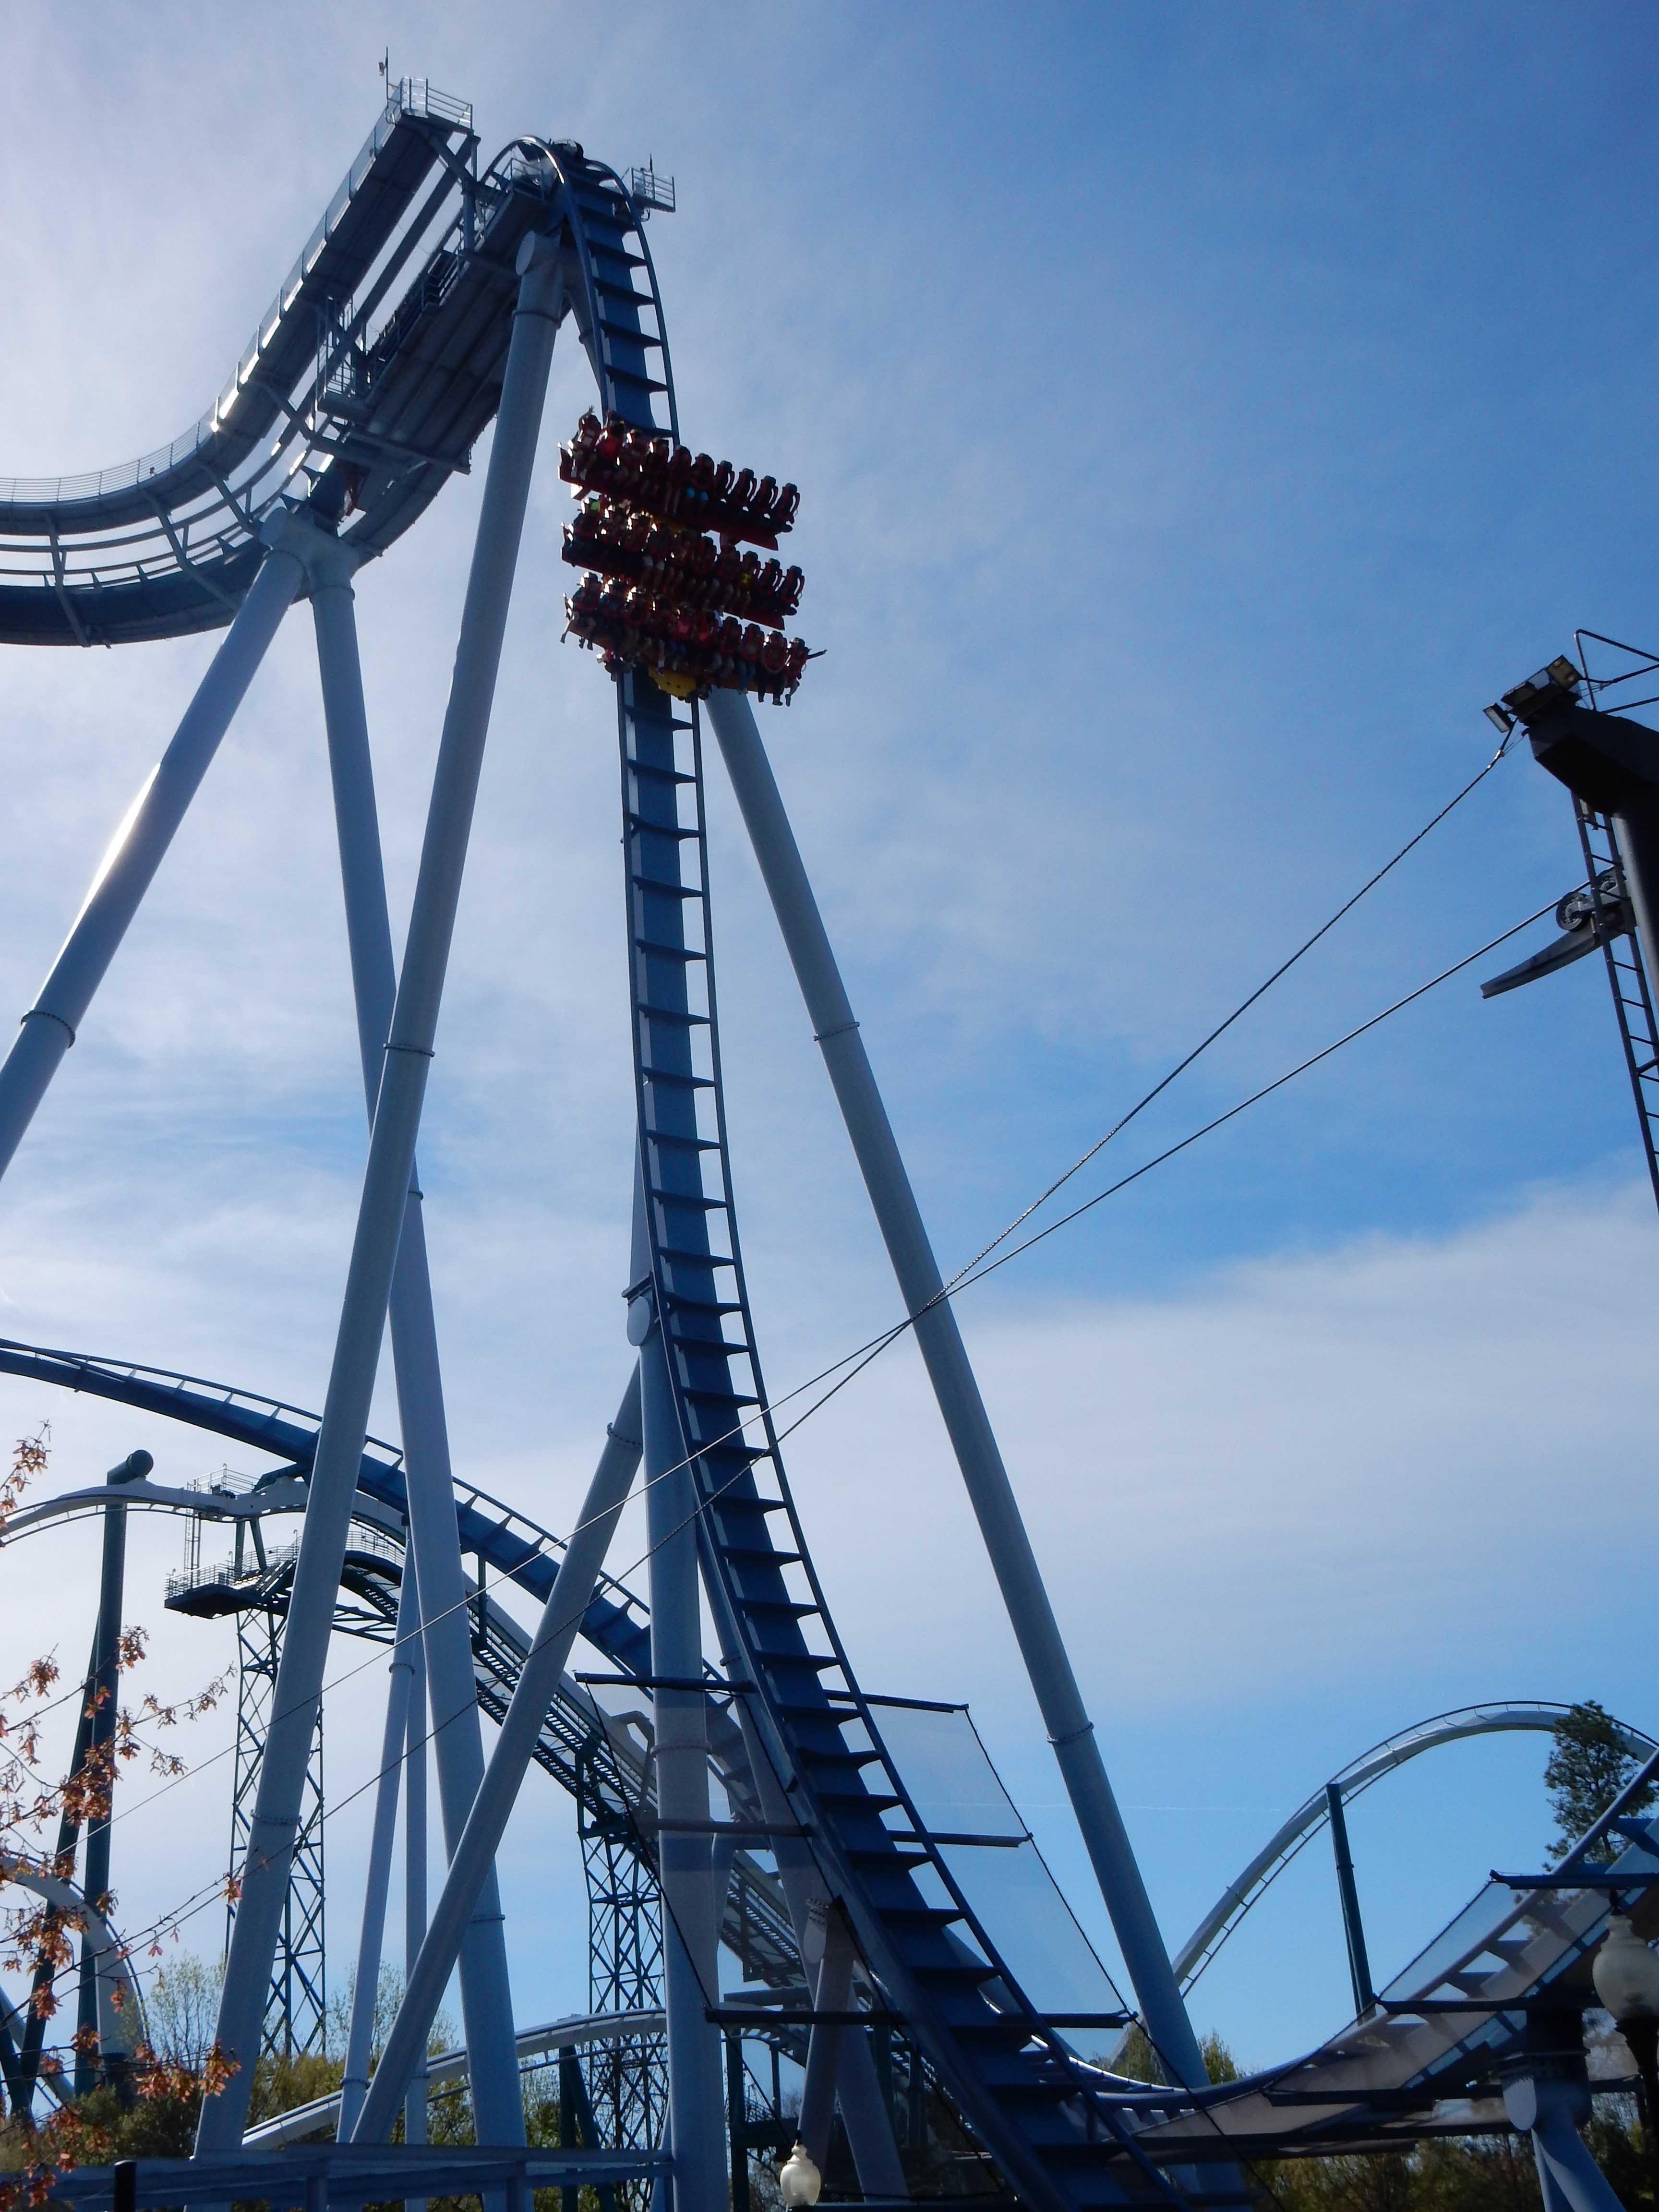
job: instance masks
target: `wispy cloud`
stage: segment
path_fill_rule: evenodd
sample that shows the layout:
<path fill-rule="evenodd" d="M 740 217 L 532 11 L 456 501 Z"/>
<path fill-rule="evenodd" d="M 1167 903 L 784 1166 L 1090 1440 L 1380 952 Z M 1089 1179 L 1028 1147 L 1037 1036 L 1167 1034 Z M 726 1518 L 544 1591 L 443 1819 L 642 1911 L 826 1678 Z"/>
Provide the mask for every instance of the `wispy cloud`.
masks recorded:
<path fill-rule="evenodd" d="M 768 734 L 946 1266 L 991 1233 L 1472 772 L 1487 740 L 1477 704 L 1584 617 L 1644 635 L 1653 499 L 1649 316 L 1627 275 L 1646 249 L 1626 180 L 1651 165 L 1649 27 L 1605 18 L 1567 53 L 1493 18 L 1350 9 L 1340 37 L 1294 14 L 1268 39 L 1211 10 L 724 10 L 718 27 L 661 7 L 617 25 L 572 6 L 405 9 L 393 60 L 474 99 L 489 146 L 532 126 L 680 173 L 683 211 L 655 227 L 686 424 L 698 443 L 781 464 L 803 483 L 804 631 L 830 651 Z M 1650 1235 L 1601 981 L 1588 968 L 1488 1010 L 1461 986 L 964 1304 L 963 1321 L 1126 1797 L 1141 1805 L 1277 1802 L 1420 1708 L 1518 1687 L 1652 1708 L 1640 1633 Z M 364 1142 L 309 617 L 290 618 L 0 1196 L 4 1326 L 321 1402 Z M 629 1116 L 611 706 L 590 661 L 559 652 L 562 493 L 544 470 L 532 510 L 422 1148 L 450 1397 L 462 1463 L 556 1525 L 568 1515 L 623 1375 Z M 359 143 L 377 101 L 381 27 L 307 4 L 206 43 L 192 9 L 9 17 L 11 264 L 0 380 L 9 470 L 56 473 L 143 450 L 199 412 Z M 837 1612 L 872 1679 L 969 1696 L 1069 1872 L 1044 1754 L 912 1352 L 901 1347 L 800 1435 L 790 1455 Z M 738 1190 L 770 1380 L 781 1389 L 894 1316 L 894 1294 L 732 805 L 714 775 L 714 890 Z M 211 644 L 5 656 L 0 1008 L 27 1006 L 113 826 L 178 720 Z M 1559 795 L 1522 759 L 1164 1109 L 1176 1134 L 1568 884 L 1577 863 Z M 396 927 L 407 908 L 478 491 L 475 474 L 358 586 Z M 43 1543 L 0 1640 L 84 1639 L 88 1552 L 72 1532 Z M 58 1476 L 94 1473 L 142 1440 L 179 1472 L 205 1472 L 213 1449 L 80 1402 L 59 1410 Z M 1243 1836 L 1210 1814 L 1153 1839 L 1153 1881 L 1172 1923 L 1197 1911 Z M 1575 99 L 1595 122 L 1570 179 L 1493 161 L 1515 119 Z M 1619 342 L 1517 334 L 1512 305 L 1570 267 Z M 527 1878 L 511 1901 L 547 1933 L 546 2003 L 572 1998 L 574 1848 L 556 1906 Z M 161 1813 L 125 1878 L 148 1901 L 172 1876 Z M 136 1538 L 133 1589 L 151 1609 L 172 1529 Z M 586 398 L 574 345 L 557 362 L 549 440 Z M 188 1677 L 198 1629 L 159 1631 L 157 1676 Z M 203 1864 L 221 1848 L 208 1808 L 181 1824 Z M 337 1772 L 368 1754 L 343 1711 Z M 5 1385 L 19 1425 L 42 1404 Z"/>

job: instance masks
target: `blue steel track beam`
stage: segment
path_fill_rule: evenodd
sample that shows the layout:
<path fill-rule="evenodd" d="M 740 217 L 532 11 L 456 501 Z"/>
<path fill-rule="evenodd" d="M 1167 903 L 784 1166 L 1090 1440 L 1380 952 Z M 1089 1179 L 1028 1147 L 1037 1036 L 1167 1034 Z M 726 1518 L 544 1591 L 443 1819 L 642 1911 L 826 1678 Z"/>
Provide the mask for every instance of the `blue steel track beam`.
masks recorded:
<path fill-rule="evenodd" d="M 3 1175 L 63 1057 L 72 1044 L 92 1000 L 278 627 L 303 581 L 303 567 L 282 542 L 292 520 L 285 510 L 269 525 L 270 549 L 161 760 L 119 823 L 71 929 L 0 1071 L 0 1175 Z"/>
<path fill-rule="evenodd" d="M 637 1366 L 620 1404 L 506 1713 L 486 1772 L 447 1875 L 367 2097 L 349 2135 L 343 2117 L 342 2138 L 364 2142 L 387 2140 L 413 2067 L 424 2051 L 433 2019 L 455 1963 L 479 1883 L 489 1871 L 567 1660 L 593 1595 L 606 1552 L 640 1463 L 641 1447 L 641 1388 Z"/>
<path fill-rule="evenodd" d="M 368 2086 L 402 1765 L 408 1739 L 411 1695 L 412 1655 L 420 1634 L 414 1572 L 405 1571 L 401 1586 L 388 1678 L 386 1705 L 347 2046 L 343 2074 L 338 2134 L 347 2141 Z"/>
<path fill-rule="evenodd" d="M 770 1753 L 742 1695 L 732 1699 L 732 1711 L 741 1733 L 763 1820 L 772 1826 L 774 1854 L 802 1960 L 806 1960 L 813 1924 L 826 1925 L 833 1905 L 827 1885 L 805 1839 L 788 1833 L 794 1816 Z M 835 2087 L 861 2190 L 871 2199 L 903 2198 L 910 2194 L 894 2134 L 890 2105 L 883 2093 L 867 2037 L 862 2031 L 844 2039 Z M 734 1680 L 742 1678 L 744 1662 L 718 1576 L 706 1571 L 704 1578 L 726 1672 Z M 814 1990 L 815 2002 L 821 2007 L 827 2002 Z"/>
<path fill-rule="evenodd" d="M 392 1347 L 405 1461 L 410 1552 L 419 1589 L 445 1837 L 450 1851 L 458 1844 L 484 1767 L 440 1362 L 417 1171 L 412 1167 L 390 1301 Z M 371 1127 L 396 996 L 396 975 L 351 586 L 357 556 L 314 528 L 301 543 L 313 605 L 364 1083 Z M 479 1891 L 462 1948 L 459 1968 L 470 2063 L 474 2077 L 507 2079 L 515 2064 L 510 1984 L 497 1881 L 492 1869 Z"/>
<path fill-rule="evenodd" d="M 1553 1733 L 1570 1709 L 1559 1704 L 1519 1699 L 1460 1709 L 1433 1717 L 1377 1744 L 1351 1762 L 1334 1780 L 1346 1801 L 1357 1796 L 1386 1774 L 1425 1752 L 1468 1738 L 1514 1730 Z M 1323 1787 L 1305 1801 L 1275 1832 L 1237 1877 L 1232 1879 L 1175 1956 L 1175 1970 L 1187 1991 L 1247 1912 L 1328 1815 L 1328 1799 Z M 1626 1750 L 1640 1761 L 1654 1751 L 1653 1741 L 1623 1722 L 1614 1721 Z M 1115 2066 L 1123 2050 L 1120 2044 L 1108 2063 Z"/>
<path fill-rule="evenodd" d="M 377 1103 L 331 1371 L 318 1439 L 282 1657 L 218 2020 L 218 2041 L 239 2068 L 219 2095 L 205 2100 L 197 2138 L 202 2152 L 234 2148 L 245 2125 L 260 2017 L 295 1834 L 309 1740 L 321 1685 L 432 1054 L 512 587 L 563 294 L 553 240 L 532 233 L 520 248 L 519 294 L 395 1009 Z M 479 2140 L 509 2146 L 525 2140 L 517 2069 L 507 2081 L 491 2075 L 471 2083 Z"/>
<path fill-rule="evenodd" d="M 717 690 L 709 702 L 709 714 L 903 1298 L 1085 1844 L 1156 2051 L 1165 2067 L 1188 2087 L 1204 2084 L 1206 2071 L 1066 1648 L 951 1305 L 941 1297 L 942 1279 L 749 702 L 742 693 Z"/>

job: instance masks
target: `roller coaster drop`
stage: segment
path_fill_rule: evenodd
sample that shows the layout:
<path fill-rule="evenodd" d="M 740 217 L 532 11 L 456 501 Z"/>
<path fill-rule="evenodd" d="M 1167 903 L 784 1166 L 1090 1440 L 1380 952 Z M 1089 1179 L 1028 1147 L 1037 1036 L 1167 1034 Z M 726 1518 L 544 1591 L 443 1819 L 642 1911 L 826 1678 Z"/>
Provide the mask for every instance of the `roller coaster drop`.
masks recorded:
<path fill-rule="evenodd" d="M 252 680 L 293 602 L 311 601 L 323 691 L 371 1142 L 331 1376 L 319 1417 L 188 1377 L 21 1345 L 0 1346 L 0 1369 L 169 1414 L 271 1455 L 271 1474 L 247 1494 L 180 1492 L 127 1470 L 121 1510 L 164 1510 L 233 1524 L 241 1565 L 180 1594 L 282 1618 L 219 2021 L 230 2085 L 205 2104 L 192 2167 L 146 2162 L 138 2201 L 285 2199 L 303 2183 L 308 2205 L 534 2185 L 671 2191 L 678 2212 L 746 2203 L 744 2118 L 721 2081 L 745 2034 L 804 2064 L 799 2131 L 822 2166 L 838 2113 L 866 2202 L 895 2202 L 917 2185 L 946 2116 L 1018 2202 L 1042 2209 L 1250 2201 L 1238 2160 L 1522 2124 L 1531 2131 L 1552 2206 L 1614 2203 L 1573 2125 L 1584 2098 L 1580 2020 L 1611 1896 L 1647 1931 L 1659 1846 L 1647 1823 L 1595 1832 L 1553 1876 L 1497 1878 L 1412 1966 L 1379 1993 L 1355 1950 L 1356 2020 L 1311 2056 L 1213 2089 L 1182 1998 L 1258 1888 L 1350 1793 L 1417 1748 L 1485 1728 L 1547 1725 L 1555 1709 L 1505 1706 L 1446 1718 L 1360 1762 L 1295 1818 L 1224 1895 L 1175 1966 L 1162 1942 L 762 742 L 748 694 L 787 690 L 805 663 L 720 627 L 744 611 L 779 629 L 800 580 L 686 546 L 703 513 L 718 535 L 743 535 L 713 491 L 714 464 L 681 459 L 665 322 L 642 222 L 656 180 L 629 184 L 575 145 L 523 137 L 483 171 L 469 110 L 415 82 L 400 85 L 216 405 L 169 447 L 103 475 L 0 487 L 0 641 L 76 646 L 227 627 L 159 769 L 137 798 L 0 1074 L 0 1171 L 4 1171 Z M 637 1356 L 576 1523 L 563 1543 L 453 1477 L 447 1444 L 414 1150 L 556 333 L 571 318 L 599 387 L 599 416 L 566 465 L 574 478 L 601 435 L 638 460 L 574 532 L 572 558 L 615 583 L 655 564 L 677 579 L 664 597 L 620 599 L 584 636 L 605 650 L 616 684 L 637 1121 L 626 1334 Z M 702 694 L 1133 1984 L 1133 2014 L 1094 1956 L 987 1763 L 963 1711 L 866 1694 L 833 1624 L 784 1475 L 762 1377 L 734 1214 L 720 1072 L 705 838 Z M 301 1832 L 328 1641 L 337 1625 L 394 1640 L 389 1705 L 362 1937 L 358 1990 L 373 1994 L 400 1776 L 414 1809 L 429 1742 L 449 1862 L 371 2077 L 362 2002 L 326 2149 L 271 2149 L 295 2130 L 245 2131 L 266 2005 Z M 393 962 L 355 628 L 352 578 L 422 513 L 495 422 L 411 918 L 401 969 Z M 538 1762 L 576 1796 L 614 1943 L 592 2019 L 555 2024 L 527 2039 L 559 2053 L 562 2104 L 581 2142 L 528 2150 L 494 1856 L 519 1787 Z M 477 2150 L 422 2149 L 426 2041 L 443 1988 L 459 1967 Z M 603 1571 L 611 1533 L 642 1463 L 651 1539 L 649 1610 Z M 1164 2079 L 1131 2081 L 1079 2053 L 1079 2031 L 1144 2027 Z M 402 1449 L 366 1432 L 381 1334 L 390 1320 Z M 491 1601 L 491 1575 L 542 1603 L 533 1636 Z M 35 1508 L 39 1523 L 111 1507 L 105 1485 Z M 259 1534 L 270 1515 L 300 1514 L 292 1560 L 266 1553 Z M 107 2173 L 79 2171 L 56 2192 L 93 2208 L 108 2201 Z M 750 506 L 746 534 L 775 538 L 793 505 Z M 612 2051 L 608 2093 L 596 2100 L 576 2056 Z M 573 1679 L 577 1636 L 616 1668 Z M 608 1680 L 649 1711 L 617 1712 L 596 1693 Z M 722 1944 L 751 1985 L 721 1990 Z M 665 2113 L 657 2110 L 654 2039 L 665 2045 Z M 91 1928 L 100 1971 L 115 1972 L 113 1943 Z M 501 1723 L 487 1763 L 480 1705 Z"/>

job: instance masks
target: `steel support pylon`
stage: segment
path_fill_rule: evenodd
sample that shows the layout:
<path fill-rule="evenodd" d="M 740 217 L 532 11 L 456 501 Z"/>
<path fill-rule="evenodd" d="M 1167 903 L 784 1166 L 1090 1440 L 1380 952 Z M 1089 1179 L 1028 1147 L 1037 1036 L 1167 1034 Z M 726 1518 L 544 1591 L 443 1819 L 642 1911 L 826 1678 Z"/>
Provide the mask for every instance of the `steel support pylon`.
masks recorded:
<path fill-rule="evenodd" d="M 325 1811 L 322 1709 L 319 1702 L 306 1772 L 298 1838 L 289 1873 L 261 2031 L 260 2055 L 284 2059 L 323 2051 L 326 2035 Z M 251 1607 L 237 1613 L 237 1705 L 225 1947 L 228 1957 L 238 1905 L 234 1881 L 246 1856 L 281 1654 L 284 1617 L 278 1612 Z"/>
<path fill-rule="evenodd" d="M 333 1611 L 403 1224 L 506 622 L 563 290 L 553 240 L 532 234 L 519 257 L 521 278 L 399 985 L 386 1048 L 332 1364 L 313 1460 L 295 1583 L 218 2022 L 219 2043 L 239 2068 L 219 2094 L 205 2100 L 198 2133 L 198 2152 L 235 2147 L 245 2125 L 252 2080 L 243 2059 L 256 2048 L 258 2007 L 276 1945 L 287 1867 L 295 1840 L 308 1741 L 321 1688 Z M 522 2144 L 524 2119 L 516 2066 L 507 2079 L 492 2072 L 471 2081 L 476 2131 L 483 2143 Z"/>
<path fill-rule="evenodd" d="M 416 1576 L 407 1553 L 389 1667 L 384 1727 L 354 1983 L 337 2132 L 340 2140 L 348 2139 L 368 2085 L 385 1932 L 386 1916 L 401 1776 L 410 1731 L 414 1652 L 419 1642 Z"/>
<path fill-rule="evenodd" d="M 573 1644 L 579 1634 L 640 1458 L 640 1380 L 637 1371 L 629 1383 L 550 1589 L 466 1824 L 452 1860 L 350 2140 L 368 2142 L 386 2140 L 454 1965 L 480 1886 L 489 1875 Z"/>
<path fill-rule="evenodd" d="M 1192 2087 L 1206 2081 L 1203 2063 L 1047 1591 L 899 1152 L 748 698 L 738 691 L 716 690 L 709 701 L 709 715 L 914 1330 L 1061 1774 L 1157 2053 L 1167 2072 Z"/>
<path fill-rule="evenodd" d="M 3 1175 L 134 916 L 301 582 L 302 568 L 280 544 L 290 519 L 284 508 L 269 526 L 272 546 L 158 765 L 146 780 L 113 835 L 67 938 L 0 1071 L 0 1175 Z"/>
<path fill-rule="evenodd" d="M 664 1981 L 675 2212 L 724 2212 L 726 2194 L 720 2036 L 707 2014 L 719 2002 L 718 1931 L 714 1911 L 705 1692 L 668 1686 L 696 1681 L 703 1674 L 696 1487 L 683 1450 L 663 1335 L 648 1289 L 634 1301 L 634 1314 L 649 1321 L 641 1358 L 650 1576 L 654 1760 L 663 1919 Z M 643 1226 L 635 1245 L 636 1283 Z"/>
<path fill-rule="evenodd" d="M 459 1842 L 484 1766 L 418 1174 L 412 1168 L 388 1310 L 408 1497 L 408 1556 L 417 1586 L 445 1838 L 451 1852 Z M 368 1109 L 372 1124 L 396 996 L 396 977 L 352 592 L 355 556 L 315 529 L 299 540 L 309 578 L 330 760 L 349 946 Z M 497 1881 L 493 1866 L 482 1886 L 462 1948 L 460 1970 L 470 2075 L 478 2080 L 509 2078 L 516 2068 L 511 1992 Z"/>

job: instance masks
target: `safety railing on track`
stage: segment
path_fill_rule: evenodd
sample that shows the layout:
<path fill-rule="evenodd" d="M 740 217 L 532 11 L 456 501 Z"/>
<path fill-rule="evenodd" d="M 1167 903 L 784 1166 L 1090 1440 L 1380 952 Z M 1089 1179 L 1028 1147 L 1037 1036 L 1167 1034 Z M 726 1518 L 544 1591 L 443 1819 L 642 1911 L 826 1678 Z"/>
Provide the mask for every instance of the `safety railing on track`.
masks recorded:
<path fill-rule="evenodd" d="M 394 88 L 384 111 L 330 202 L 240 358 L 235 374 L 217 399 L 196 423 L 167 444 L 135 459 L 100 470 L 52 478 L 0 478 L 0 504 L 67 506 L 135 487 L 196 457 L 222 430 L 241 390 L 270 343 L 307 275 L 336 229 L 399 119 L 406 113 L 471 125 L 471 106 L 434 92 L 422 81 L 405 81 Z"/>

